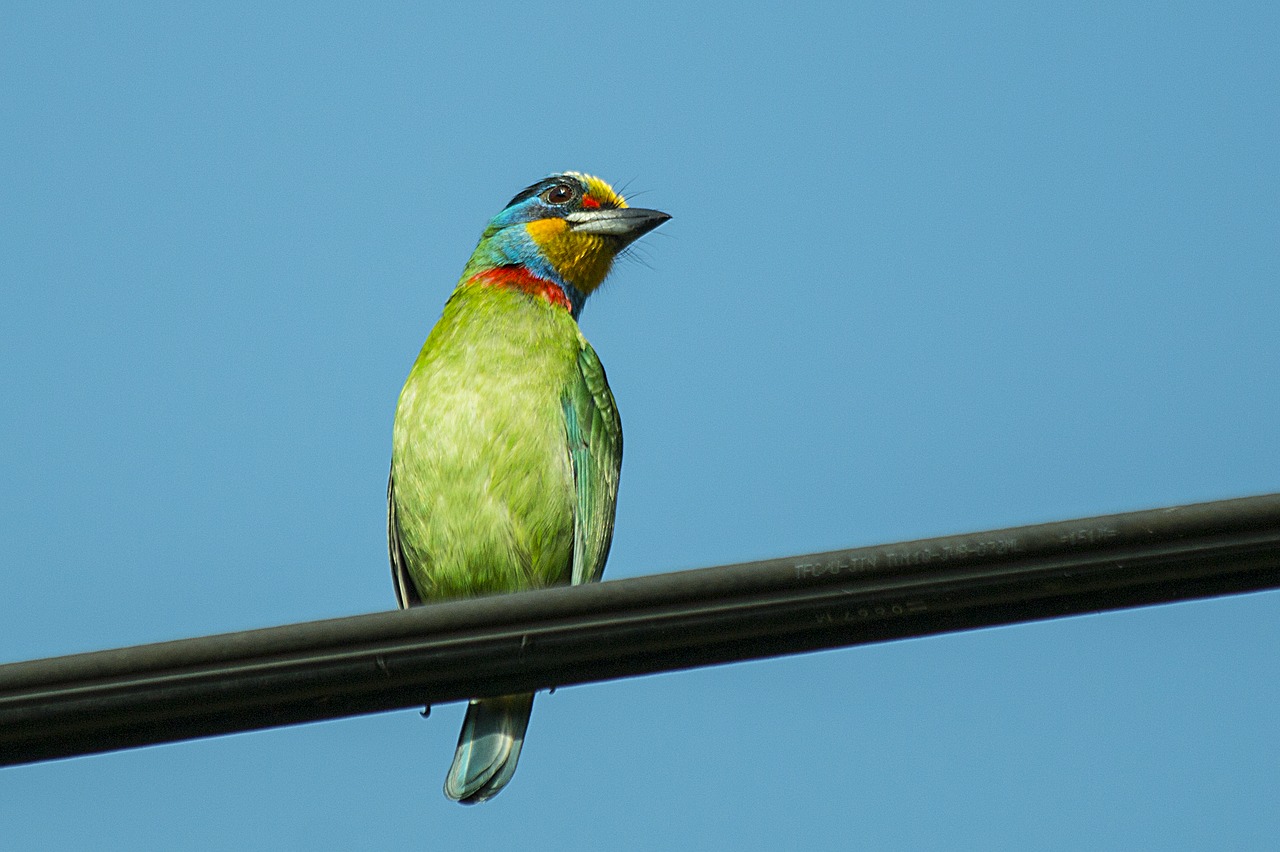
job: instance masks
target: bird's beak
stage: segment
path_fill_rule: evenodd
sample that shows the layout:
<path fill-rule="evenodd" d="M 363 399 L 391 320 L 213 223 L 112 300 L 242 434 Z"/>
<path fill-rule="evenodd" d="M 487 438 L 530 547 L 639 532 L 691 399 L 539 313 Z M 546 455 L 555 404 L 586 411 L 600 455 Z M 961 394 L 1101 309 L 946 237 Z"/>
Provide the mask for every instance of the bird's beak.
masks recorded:
<path fill-rule="evenodd" d="M 668 214 L 657 210 L 640 208 L 620 208 L 616 209 L 595 209 L 576 211 L 564 216 L 573 232 L 613 236 L 629 243 L 652 230 L 672 217 Z"/>

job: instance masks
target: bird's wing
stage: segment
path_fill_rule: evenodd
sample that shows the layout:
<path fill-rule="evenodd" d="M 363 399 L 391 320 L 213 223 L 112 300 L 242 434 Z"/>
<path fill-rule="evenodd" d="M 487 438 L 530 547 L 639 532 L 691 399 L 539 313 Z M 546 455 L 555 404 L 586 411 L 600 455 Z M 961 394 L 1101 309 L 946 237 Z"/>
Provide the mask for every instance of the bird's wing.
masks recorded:
<path fill-rule="evenodd" d="M 395 497 L 394 470 L 389 476 L 387 496 L 387 509 L 388 545 L 393 583 L 400 608 L 406 609 L 423 603 L 409 574 L 407 562 L 400 540 Z"/>
<path fill-rule="evenodd" d="M 576 485 L 575 531 L 572 584 L 597 581 L 601 576 L 611 543 L 622 452 L 622 432 L 620 418 L 601 363 L 590 345 L 583 339 L 579 355 L 577 381 L 572 381 L 563 401 L 568 441 Z"/>

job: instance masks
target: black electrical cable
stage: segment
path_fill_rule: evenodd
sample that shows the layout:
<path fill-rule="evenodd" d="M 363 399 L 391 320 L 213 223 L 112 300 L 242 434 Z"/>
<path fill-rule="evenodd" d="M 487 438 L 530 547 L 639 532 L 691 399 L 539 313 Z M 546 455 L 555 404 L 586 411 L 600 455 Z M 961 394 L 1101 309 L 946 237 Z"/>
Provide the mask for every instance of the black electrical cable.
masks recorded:
<path fill-rule="evenodd" d="M 0 666 L 0 766 L 339 717 L 966 629 L 1280 587 L 1280 498 L 1278 494 L 893 544 L 447 603 L 418 608 L 18 663 Z"/>

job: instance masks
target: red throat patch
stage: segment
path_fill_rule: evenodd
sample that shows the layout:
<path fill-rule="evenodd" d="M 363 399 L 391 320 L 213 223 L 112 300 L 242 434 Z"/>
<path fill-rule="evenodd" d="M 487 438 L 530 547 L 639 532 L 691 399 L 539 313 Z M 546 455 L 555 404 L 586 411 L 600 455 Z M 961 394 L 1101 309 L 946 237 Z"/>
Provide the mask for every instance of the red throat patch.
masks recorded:
<path fill-rule="evenodd" d="M 469 280 L 485 286 L 515 289 L 545 300 L 552 304 L 572 313 L 572 304 L 562 288 L 554 282 L 538 277 L 524 267 L 504 266 L 484 271 L 472 276 Z"/>

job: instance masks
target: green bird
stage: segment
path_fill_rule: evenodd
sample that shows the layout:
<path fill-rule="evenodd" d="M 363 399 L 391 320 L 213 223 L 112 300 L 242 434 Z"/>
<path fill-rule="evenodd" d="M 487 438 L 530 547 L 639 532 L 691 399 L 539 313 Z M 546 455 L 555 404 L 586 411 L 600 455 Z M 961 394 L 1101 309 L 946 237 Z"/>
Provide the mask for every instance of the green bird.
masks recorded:
<path fill-rule="evenodd" d="M 551 176 L 521 191 L 487 226 L 454 291 L 416 359 L 400 395 L 395 417 L 388 499 L 389 550 L 397 598 L 402 608 L 436 601 L 599 580 L 611 543 L 622 452 L 621 422 L 602 365 L 576 322 L 586 298 L 602 284 L 620 250 L 671 217 L 660 211 L 628 207 L 623 197 L 601 179 L 573 171 Z M 443 789 L 449 798 L 464 803 L 480 803 L 497 794 L 512 779 L 535 697 L 529 694 L 472 700 Z"/>

